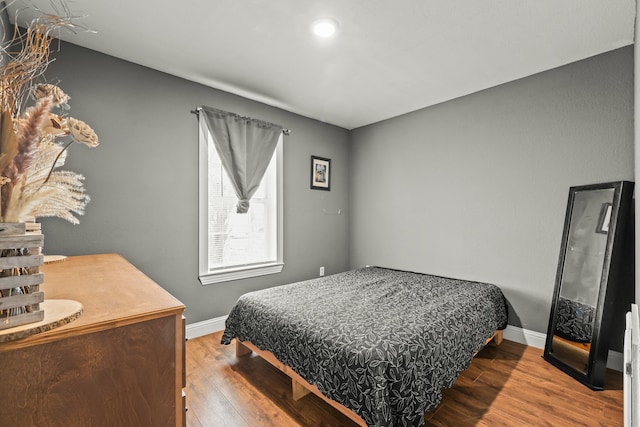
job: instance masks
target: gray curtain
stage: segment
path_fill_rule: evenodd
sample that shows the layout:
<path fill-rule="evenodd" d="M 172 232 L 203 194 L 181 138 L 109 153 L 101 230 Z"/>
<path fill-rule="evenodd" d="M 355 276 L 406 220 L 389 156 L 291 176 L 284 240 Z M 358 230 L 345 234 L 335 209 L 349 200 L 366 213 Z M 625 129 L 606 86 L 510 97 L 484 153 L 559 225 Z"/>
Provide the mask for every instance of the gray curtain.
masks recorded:
<path fill-rule="evenodd" d="M 237 213 L 246 213 L 250 205 L 249 201 L 258 188 L 275 150 L 279 138 L 283 128 L 278 125 L 203 106 L 199 111 L 199 117 L 203 119 L 213 138 L 214 143 L 223 165 L 232 182 L 237 196 L 239 200 L 236 207 Z"/>

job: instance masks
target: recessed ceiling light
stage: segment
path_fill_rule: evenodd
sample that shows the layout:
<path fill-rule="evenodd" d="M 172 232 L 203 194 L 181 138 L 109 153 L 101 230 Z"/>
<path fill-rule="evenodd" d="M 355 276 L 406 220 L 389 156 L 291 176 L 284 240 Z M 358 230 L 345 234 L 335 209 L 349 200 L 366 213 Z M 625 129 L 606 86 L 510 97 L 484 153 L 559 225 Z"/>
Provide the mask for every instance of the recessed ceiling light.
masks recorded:
<path fill-rule="evenodd" d="M 337 21 L 333 19 L 329 18 L 324 18 L 316 20 L 312 23 L 311 28 L 312 31 L 316 36 L 325 38 L 333 36 L 336 32 L 339 26 Z"/>

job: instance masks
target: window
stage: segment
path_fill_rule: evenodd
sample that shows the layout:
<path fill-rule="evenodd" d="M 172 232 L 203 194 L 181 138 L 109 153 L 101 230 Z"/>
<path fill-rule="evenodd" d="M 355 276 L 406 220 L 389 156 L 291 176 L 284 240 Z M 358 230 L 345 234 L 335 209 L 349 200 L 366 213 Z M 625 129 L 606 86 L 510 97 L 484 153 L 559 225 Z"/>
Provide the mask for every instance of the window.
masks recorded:
<path fill-rule="evenodd" d="M 212 136 L 206 126 L 201 123 L 199 139 L 200 143 L 199 162 L 200 187 L 199 192 L 200 205 L 199 210 L 199 277 L 203 285 L 275 273 L 279 273 L 283 269 L 282 252 L 282 137 L 281 135 L 271 161 L 258 189 L 251 199 L 249 211 L 243 214 L 236 213 L 237 197 L 212 140 Z"/>

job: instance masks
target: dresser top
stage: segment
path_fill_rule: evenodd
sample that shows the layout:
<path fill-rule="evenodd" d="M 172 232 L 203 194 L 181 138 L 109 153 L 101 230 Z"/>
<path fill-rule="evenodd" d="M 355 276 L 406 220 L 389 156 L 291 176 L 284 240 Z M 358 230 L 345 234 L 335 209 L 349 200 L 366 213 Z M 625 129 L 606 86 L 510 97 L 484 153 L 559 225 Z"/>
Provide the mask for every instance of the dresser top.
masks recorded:
<path fill-rule="evenodd" d="M 46 299 L 68 299 L 78 301 L 83 304 L 83 312 L 80 317 L 66 325 L 22 339 L 6 343 L 0 345 L 0 351 L 37 344 L 79 334 L 88 333 L 171 315 L 178 316 L 184 311 L 184 305 L 125 259 L 120 254 L 99 254 L 69 257 L 63 261 L 44 265 L 39 269 L 44 275 L 44 283 L 40 286 Z"/>

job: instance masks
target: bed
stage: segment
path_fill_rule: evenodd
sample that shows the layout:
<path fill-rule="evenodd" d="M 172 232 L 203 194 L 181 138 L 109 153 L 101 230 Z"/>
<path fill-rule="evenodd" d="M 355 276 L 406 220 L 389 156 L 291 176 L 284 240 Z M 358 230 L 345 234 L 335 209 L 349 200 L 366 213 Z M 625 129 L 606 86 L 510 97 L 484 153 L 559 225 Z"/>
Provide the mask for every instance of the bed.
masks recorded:
<path fill-rule="evenodd" d="M 495 285 L 376 267 L 368 267 L 324 277 L 249 293 L 241 296 L 227 318 L 221 343 L 229 344 L 236 338 L 238 355 L 255 351 L 292 377 L 294 399 L 310 391 L 317 394 L 361 425 L 376 426 L 419 426 L 424 424 L 424 413 L 434 409 L 442 399 L 442 390 L 452 386 L 459 373 L 468 367 L 474 355 L 498 332 L 499 340 L 507 322 L 507 310 L 503 294 Z"/>

